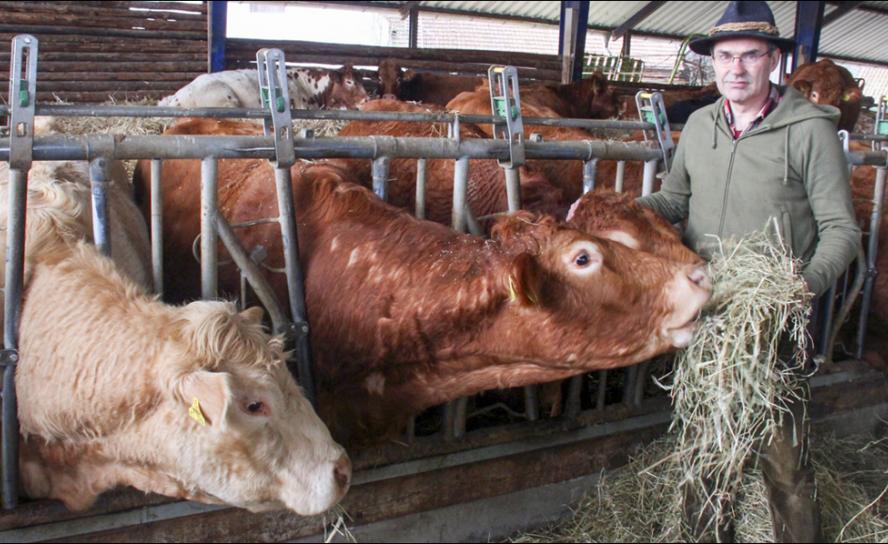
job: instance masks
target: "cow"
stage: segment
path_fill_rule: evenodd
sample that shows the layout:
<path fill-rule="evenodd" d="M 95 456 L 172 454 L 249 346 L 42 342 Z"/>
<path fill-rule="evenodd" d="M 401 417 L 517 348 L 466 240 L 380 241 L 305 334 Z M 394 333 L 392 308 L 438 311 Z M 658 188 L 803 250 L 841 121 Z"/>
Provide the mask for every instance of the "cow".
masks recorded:
<path fill-rule="evenodd" d="M 839 130 L 853 131 L 861 110 L 862 90 L 850 72 L 845 68 L 836 64 L 831 59 L 822 59 L 815 63 L 807 63 L 800 66 L 789 76 L 787 83 L 795 88 L 813 102 L 833 106 L 842 111 L 838 126 Z"/>
<path fill-rule="evenodd" d="M 686 123 L 691 113 L 718 100 L 720 94 L 715 83 L 698 88 L 667 90 L 653 89 L 661 93 L 668 120 L 672 123 Z M 618 97 L 620 119 L 633 120 L 639 120 L 639 114 L 636 103 L 635 94 L 623 94 Z"/>
<path fill-rule="evenodd" d="M 252 308 L 238 313 L 231 303 L 207 300 L 176 307 L 160 303 L 142 284 L 147 273 L 134 268 L 147 254 L 147 228 L 129 197 L 130 184 L 126 177 L 115 177 L 109 189 L 113 260 L 101 254 L 89 240 L 90 187 L 84 163 L 35 162 L 29 176 L 26 236 L 26 270 L 18 333 L 19 360 L 15 377 L 21 438 L 19 456 L 22 489 L 29 497 L 60 499 L 71 511 L 89 508 L 100 493 L 122 485 L 171 497 L 246 508 L 253 511 L 287 508 L 305 516 L 320 513 L 335 505 L 348 490 L 352 465 L 341 446 L 335 443 L 285 367 L 282 338 L 269 336 L 262 327 L 262 309 Z M 7 227 L 7 166 L 0 163 L 0 226 Z"/>
<path fill-rule="evenodd" d="M 567 202 L 574 202 L 582 195 L 583 166 L 581 161 L 555 160 L 528 160 L 527 166 L 541 172 L 562 191 Z M 537 133 L 546 141 L 572 141 L 597 139 L 588 131 L 578 128 L 525 124 L 525 137 L 529 137 L 531 133 Z M 448 104 L 446 109 L 466 114 L 491 115 L 490 99 L 483 90 L 476 91 L 461 93 Z M 640 194 L 643 175 L 643 164 L 638 161 L 626 161 L 624 177 L 624 190 Z M 596 187 L 613 188 L 618 162 L 609 160 L 602 160 L 597 163 L 596 178 Z M 561 117 L 553 110 L 522 99 L 521 104 L 522 115 L 530 117 Z M 487 136 L 492 136 L 491 125 L 478 125 Z"/>
<path fill-rule="evenodd" d="M 522 85 L 520 89 L 520 97 L 523 102 L 531 102 L 537 106 L 554 110 L 560 117 L 573 118 L 605 119 L 617 116 L 619 105 L 613 90 L 609 88 L 607 78 L 600 72 L 596 72 L 590 76 L 568 84 L 554 84 L 538 82 Z M 482 85 L 479 89 L 489 93 L 487 85 Z"/>
<path fill-rule="evenodd" d="M 354 109 L 369 98 L 360 77 L 356 77 L 351 65 L 346 65 L 339 70 L 287 69 L 287 86 L 291 109 Z M 262 104 L 259 92 L 258 70 L 254 69 L 239 69 L 205 74 L 201 75 L 174 94 L 166 97 L 159 101 L 158 106 L 190 108 L 210 107 L 261 108 Z"/>
<path fill-rule="evenodd" d="M 508 210 L 504 171 L 494 160 L 470 160 L 467 196 L 468 205 L 477 218 Z M 450 225 L 451 219 L 454 173 L 454 160 L 432 159 L 426 162 L 426 202 L 425 218 Z M 435 137 L 447 134 L 446 124 L 391 121 L 382 122 L 354 121 L 344 127 L 338 135 L 352 137 L 374 135 L 410 137 Z M 519 170 L 522 204 L 525 209 L 556 214 L 565 208 L 561 191 L 555 187 L 540 173 L 522 166 Z M 416 159 L 393 159 L 390 164 L 387 200 L 396 206 L 413 210 L 415 201 Z M 432 104 L 423 106 L 392 100 L 373 100 L 361 106 L 362 111 L 417 112 L 443 111 Z M 371 168 L 368 160 L 338 159 L 332 161 L 353 173 L 364 186 L 371 186 Z M 485 138 L 485 134 L 475 125 L 460 122 L 460 139 Z"/>
<path fill-rule="evenodd" d="M 400 63 L 392 59 L 385 59 L 380 61 L 378 74 L 379 82 L 379 93 L 381 98 L 398 99 L 403 101 L 420 102 L 424 104 L 443 105 L 461 92 L 473 90 L 483 83 L 483 79 L 475 76 L 442 75 L 412 70 L 401 71 Z"/>
<path fill-rule="evenodd" d="M 656 354 L 689 344 L 696 316 L 710 295 L 710 283 L 703 267 L 672 262 L 565 226 L 550 216 L 521 212 L 500 218 L 489 240 L 455 232 L 445 226 L 417 219 L 375 197 L 370 191 L 353 183 L 349 173 L 333 165 L 298 161 L 291 169 L 307 307 L 319 394 L 319 410 L 338 440 L 354 443 L 389 437 L 411 416 L 430 406 L 487 389 L 518 386 L 561 378 L 595 369 L 614 368 L 638 363 Z M 275 215 L 276 204 L 270 188 L 274 173 L 266 160 L 218 161 L 220 209 L 231 223 L 242 223 L 259 215 Z M 199 230 L 199 161 L 170 161 L 164 165 L 165 246 L 177 246 L 176 255 L 188 253 Z M 268 249 L 269 268 L 281 265 L 281 243 L 273 225 L 255 224 L 237 231 L 247 250 L 259 244 Z M 176 133 L 207 134 L 217 125 L 192 121 Z M 233 292 L 239 275 L 233 270 L 220 270 L 220 287 Z M 194 262 L 180 262 L 179 275 L 196 274 Z M 146 161 L 138 165 L 138 183 L 145 183 Z M 278 293 L 284 292 L 280 274 L 270 277 Z"/>

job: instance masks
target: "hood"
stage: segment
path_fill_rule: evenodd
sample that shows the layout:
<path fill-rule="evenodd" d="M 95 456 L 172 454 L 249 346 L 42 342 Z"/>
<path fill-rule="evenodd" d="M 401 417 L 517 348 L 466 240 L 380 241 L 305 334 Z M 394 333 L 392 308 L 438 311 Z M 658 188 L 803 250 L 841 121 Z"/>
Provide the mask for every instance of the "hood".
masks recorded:
<path fill-rule="evenodd" d="M 778 87 L 782 98 L 777 107 L 763 120 L 762 124 L 749 132 L 750 135 L 771 130 L 779 129 L 805 120 L 817 118 L 825 118 L 831 120 L 837 127 L 841 113 L 838 108 L 828 105 L 815 104 L 806 98 L 793 87 Z M 717 126 L 721 126 L 727 133 L 722 114 L 725 98 L 723 95 L 708 111 L 710 118 Z"/>

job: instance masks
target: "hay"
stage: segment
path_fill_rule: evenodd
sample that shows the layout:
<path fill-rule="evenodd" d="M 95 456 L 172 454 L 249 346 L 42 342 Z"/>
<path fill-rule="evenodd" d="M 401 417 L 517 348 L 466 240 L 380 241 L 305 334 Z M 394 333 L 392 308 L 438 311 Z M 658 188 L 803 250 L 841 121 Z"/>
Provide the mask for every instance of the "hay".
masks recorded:
<path fill-rule="evenodd" d="M 327 512 L 323 514 L 324 532 L 324 537 L 323 542 L 329 543 L 335 540 L 339 542 L 343 541 L 356 544 L 357 540 L 350 530 L 346 522 L 346 518 L 349 522 L 353 521 L 351 517 L 341 504 L 338 504 Z"/>
<path fill-rule="evenodd" d="M 673 420 L 670 428 L 677 436 L 673 460 L 680 468 L 679 487 L 692 486 L 700 498 L 716 508 L 713 523 L 731 513 L 722 511 L 723 505 L 734 497 L 742 482 L 744 467 L 762 440 L 770 441 L 782 418 L 794 425 L 785 402 L 796 397 L 802 385 L 801 377 L 808 340 L 806 332 L 810 303 L 807 287 L 799 273 L 800 263 L 787 257 L 781 241 L 766 230 L 736 241 L 721 242 L 709 266 L 715 289 L 693 341 L 676 359 L 672 386 Z M 789 338 L 789 350 L 780 340 Z"/>
<path fill-rule="evenodd" d="M 588 494 L 565 521 L 534 531 L 514 535 L 507 542 L 525 543 L 584 542 L 675 542 L 681 539 L 681 523 L 680 502 L 674 479 L 677 475 L 651 466 L 669 455 L 675 447 L 675 436 L 667 436 L 640 450 L 627 465 L 602 476 L 596 489 Z M 843 438 L 827 435 L 812 437 L 812 462 L 815 470 L 825 539 L 838 542 L 888 542 L 888 500 L 885 486 L 888 482 L 888 445 L 886 441 L 872 442 L 871 437 L 861 435 Z M 747 470 L 734 505 L 735 535 L 738 542 L 773 542 L 773 529 L 763 480 L 759 470 Z M 673 463 L 667 469 L 676 470 Z"/>

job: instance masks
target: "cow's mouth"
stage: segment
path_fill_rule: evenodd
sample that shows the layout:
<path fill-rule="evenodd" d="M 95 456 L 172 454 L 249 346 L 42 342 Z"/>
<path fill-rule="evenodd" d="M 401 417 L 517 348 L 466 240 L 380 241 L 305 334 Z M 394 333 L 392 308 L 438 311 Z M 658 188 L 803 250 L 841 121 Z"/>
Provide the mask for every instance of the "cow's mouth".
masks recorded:
<path fill-rule="evenodd" d="M 698 315 L 696 315 L 680 326 L 667 329 L 667 335 L 671 342 L 673 347 L 678 348 L 685 348 L 690 344 L 696 331 Z"/>

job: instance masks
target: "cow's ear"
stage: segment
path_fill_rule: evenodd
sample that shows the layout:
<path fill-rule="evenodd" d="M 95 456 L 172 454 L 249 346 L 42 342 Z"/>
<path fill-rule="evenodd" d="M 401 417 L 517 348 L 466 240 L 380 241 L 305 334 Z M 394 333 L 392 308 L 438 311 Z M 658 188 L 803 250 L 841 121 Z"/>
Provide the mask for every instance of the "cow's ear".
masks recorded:
<path fill-rule="evenodd" d="M 541 299 L 542 273 L 536 259 L 527 253 L 522 253 L 513 259 L 510 272 L 507 280 L 510 300 L 524 306 L 538 305 Z"/>
<path fill-rule="evenodd" d="M 221 431 L 225 428 L 226 417 L 233 398 L 231 375 L 225 372 L 215 372 L 204 370 L 197 370 L 181 377 L 178 389 L 183 404 L 182 408 L 183 414 L 203 426 L 211 426 Z"/>
<path fill-rule="evenodd" d="M 861 92 L 860 88 L 856 87 L 852 87 L 845 90 L 841 98 L 841 102 L 855 102 L 861 100 Z"/>
<path fill-rule="evenodd" d="M 255 307 L 248 308 L 240 312 L 239 315 L 242 319 L 250 323 L 261 324 L 264 318 L 264 311 L 262 307 L 258 306 L 253 306 Z"/>

